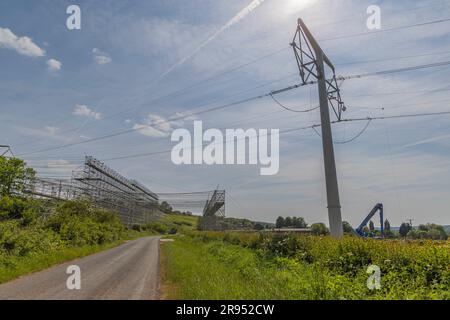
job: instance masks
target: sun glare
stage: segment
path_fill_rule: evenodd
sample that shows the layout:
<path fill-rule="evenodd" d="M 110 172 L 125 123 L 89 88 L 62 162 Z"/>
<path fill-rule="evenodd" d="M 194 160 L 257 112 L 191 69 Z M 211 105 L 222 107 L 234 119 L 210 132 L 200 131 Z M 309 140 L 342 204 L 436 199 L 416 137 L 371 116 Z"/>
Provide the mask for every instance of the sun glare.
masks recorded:
<path fill-rule="evenodd" d="M 300 11 L 310 6 L 315 2 L 318 0 L 286 0 L 282 2 L 284 3 L 283 8 L 286 14 L 296 14 Z"/>

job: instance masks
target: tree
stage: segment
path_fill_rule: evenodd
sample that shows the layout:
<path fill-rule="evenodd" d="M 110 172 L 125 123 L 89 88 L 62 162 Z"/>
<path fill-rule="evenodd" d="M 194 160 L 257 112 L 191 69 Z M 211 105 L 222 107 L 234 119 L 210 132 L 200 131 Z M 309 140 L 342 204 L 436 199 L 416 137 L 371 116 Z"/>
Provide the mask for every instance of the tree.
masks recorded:
<path fill-rule="evenodd" d="M 395 236 L 393 232 L 391 230 L 390 222 L 386 219 L 384 223 L 384 236 L 388 238 L 393 237 Z"/>
<path fill-rule="evenodd" d="M 325 225 L 324 223 L 315 223 L 311 225 L 311 230 L 314 235 L 325 235 L 329 234 L 329 230 L 328 229 Z"/>
<path fill-rule="evenodd" d="M 279 216 L 276 220 L 276 228 L 283 228 L 285 224 L 285 221 L 283 217 Z"/>
<path fill-rule="evenodd" d="M 399 233 L 403 238 L 407 238 L 406 237 L 408 233 L 412 228 L 410 224 L 408 223 L 402 223 L 399 229 Z"/>
<path fill-rule="evenodd" d="M 448 238 L 448 236 L 443 226 L 442 225 L 432 224 L 428 223 L 425 227 L 427 234 L 427 238 L 433 239 L 436 240 L 447 240 Z"/>
<path fill-rule="evenodd" d="M 421 224 L 418 226 L 418 230 L 423 231 L 429 231 L 429 229 L 427 225 Z"/>
<path fill-rule="evenodd" d="M 422 231 L 418 231 L 415 229 L 411 229 L 407 234 L 407 238 L 412 239 L 419 239 L 421 237 L 419 233 L 424 232 Z"/>
<path fill-rule="evenodd" d="M 386 219 L 384 223 L 384 230 L 386 234 L 388 234 L 392 231 L 391 230 L 390 222 Z"/>
<path fill-rule="evenodd" d="M 264 227 L 261 223 L 257 223 L 254 225 L 254 229 L 259 231 L 264 229 Z"/>
<path fill-rule="evenodd" d="M 293 225 L 293 221 L 291 217 L 286 217 L 285 220 L 284 226 L 287 227 L 292 227 Z"/>
<path fill-rule="evenodd" d="M 375 227 L 373 222 L 374 221 L 370 220 L 369 225 L 369 229 L 371 232 L 375 231 Z"/>
<path fill-rule="evenodd" d="M 303 217 L 293 217 L 293 227 L 298 228 L 305 228 L 307 227 L 307 223 L 305 221 Z"/>
<path fill-rule="evenodd" d="M 165 213 L 169 214 L 173 212 L 173 210 L 172 206 L 171 206 L 165 201 L 163 201 L 160 205 L 160 210 L 164 212 Z"/>
<path fill-rule="evenodd" d="M 35 171 L 31 168 L 27 168 L 25 163 L 23 160 L 15 158 L 7 158 L 0 155 L 0 196 L 10 196 L 14 192 L 22 193 L 30 181 L 31 183 L 35 177 Z"/>
<path fill-rule="evenodd" d="M 349 222 L 345 221 L 343 221 L 343 229 L 344 233 L 348 234 L 352 234 L 353 233 L 353 229 Z"/>

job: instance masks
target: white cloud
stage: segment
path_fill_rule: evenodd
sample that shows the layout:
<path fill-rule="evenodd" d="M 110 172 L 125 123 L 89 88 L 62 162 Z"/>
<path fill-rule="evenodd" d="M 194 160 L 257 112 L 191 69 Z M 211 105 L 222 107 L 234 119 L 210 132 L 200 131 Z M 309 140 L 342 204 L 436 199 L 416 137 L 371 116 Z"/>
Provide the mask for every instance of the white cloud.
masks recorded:
<path fill-rule="evenodd" d="M 25 36 L 21 37 L 17 37 L 10 29 L 6 28 L 0 28 L 0 47 L 12 49 L 19 53 L 19 54 L 31 57 L 40 57 L 45 56 L 45 50 L 42 49 L 37 45 L 33 42 L 31 38 Z"/>
<path fill-rule="evenodd" d="M 57 71 L 61 69 L 62 65 L 63 64 L 59 61 L 54 59 L 49 59 L 48 61 L 47 59 L 47 64 L 49 72 L 50 71 Z"/>
<path fill-rule="evenodd" d="M 132 128 L 138 130 L 138 132 L 144 135 L 151 137 L 167 137 L 170 133 L 173 127 L 174 126 L 178 126 L 181 124 L 178 122 L 171 121 L 163 117 L 153 114 L 149 114 L 145 120 L 143 124 L 135 124 Z"/>
<path fill-rule="evenodd" d="M 59 129 L 60 128 L 49 126 L 47 126 L 43 129 L 47 132 L 52 135 L 55 135 Z"/>
<path fill-rule="evenodd" d="M 111 63 L 112 61 L 111 57 L 106 53 L 102 51 L 97 48 L 93 48 L 92 52 L 94 56 L 94 60 L 97 64 L 101 65 Z"/>
<path fill-rule="evenodd" d="M 74 109 L 73 114 L 79 116 L 87 117 L 92 118 L 99 120 L 101 117 L 101 113 L 91 110 L 88 106 L 84 105 L 79 105 L 77 104 Z"/>

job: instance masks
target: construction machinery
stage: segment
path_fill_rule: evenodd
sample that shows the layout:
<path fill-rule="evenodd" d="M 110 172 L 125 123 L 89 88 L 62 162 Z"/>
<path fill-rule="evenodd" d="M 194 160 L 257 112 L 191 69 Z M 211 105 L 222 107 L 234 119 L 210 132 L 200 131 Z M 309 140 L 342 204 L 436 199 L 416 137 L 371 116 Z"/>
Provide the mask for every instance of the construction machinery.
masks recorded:
<path fill-rule="evenodd" d="M 374 207 L 367 216 L 358 227 L 354 230 L 357 235 L 363 237 L 368 237 L 368 234 L 364 231 L 364 227 L 366 227 L 368 223 L 377 212 L 379 212 L 380 216 L 380 228 L 382 238 L 384 235 L 384 229 L 383 208 L 383 204 L 379 203 L 374 206 Z"/>

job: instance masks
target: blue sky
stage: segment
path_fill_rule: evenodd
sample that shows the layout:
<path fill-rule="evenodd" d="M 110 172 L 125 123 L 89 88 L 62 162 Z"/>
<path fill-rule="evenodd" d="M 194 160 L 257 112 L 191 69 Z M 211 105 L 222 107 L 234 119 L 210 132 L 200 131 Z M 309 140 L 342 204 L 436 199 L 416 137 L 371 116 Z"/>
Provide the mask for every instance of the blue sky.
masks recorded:
<path fill-rule="evenodd" d="M 381 7 L 383 29 L 450 18 L 450 1 L 264 0 L 250 13 L 229 27 L 223 26 L 253 1 L 249 0 L 83 1 L 17 1 L 3 0 L 0 4 L 0 144 L 10 144 L 17 155 L 88 139 L 141 126 L 142 130 L 99 141 L 23 156 L 29 164 L 36 167 L 42 176 L 64 177 L 81 164 L 85 154 L 104 159 L 170 149 L 170 132 L 177 127 L 192 128 L 192 118 L 148 128 L 148 122 L 261 94 L 299 82 L 294 56 L 289 46 L 295 31 L 297 18 L 302 17 L 336 66 L 338 75 L 356 74 L 450 60 L 450 22 L 326 41 L 330 38 L 368 32 L 366 8 L 373 3 Z M 432 222 L 450 224 L 450 145 L 449 116 L 435 117 L 374 121 L 363 136 L 352 143 L 335 146 L 341 196 L 343 218 L 357 225 L 376 202 L 384 202 L 388 219 L 395 225 L 411 218 L 416 223 Z M 218 184 L 228 192 L 227 215 L 269 221 L 280 215 L 303 215 L 308 222 L 327 221 L 321 142 L 312 130 L 306 130 L 280 136 L 280 173 L 275 176 L 261 177 L 256 166 L 174 166 L 169 158 L 171 153 L 105 162 L 123 174 L 137 179 L 156 192 L 200 191 L 214 189 Z M 450 67 L 443 67 L 344 81 L 341 95 L 348 106 L 347 118 L 450 110 Z M 295 114 L 281 109 L 269 98 L 197 116 L 207 128 L 278 128 L 282 130 L 319 123 L 319 113 Z M 285 104 L 293 107 L 314 106 L 317 102 L 316 87 L 305 87 L 277 97 Z M 80 5 L 82 14 L 82 29 L 71 31 L 66 28 L 66 8 L 72 4 Z M 364 122 L 334 125 L 333 130 L 336 141 L 345 140 L 362 130 Z M 270 56 L 231 72 L 220 74 L 267 55 Z"/>

